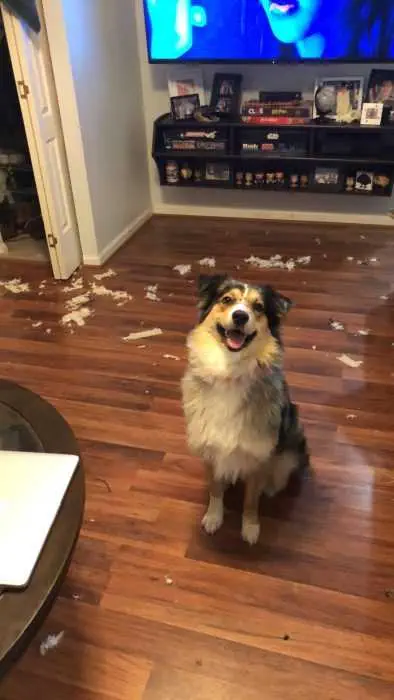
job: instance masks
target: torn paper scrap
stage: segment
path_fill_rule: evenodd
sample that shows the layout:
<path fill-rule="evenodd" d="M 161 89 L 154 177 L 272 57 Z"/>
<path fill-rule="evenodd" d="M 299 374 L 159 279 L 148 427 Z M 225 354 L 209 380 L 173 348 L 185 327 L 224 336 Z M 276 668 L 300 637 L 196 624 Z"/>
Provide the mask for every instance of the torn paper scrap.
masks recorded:
<path fill-rule="evenodd" d="M 126 341 L 135 340 L 145 339 L 151 337 L 157 336 L 162 334 L 163 332 L 161 328 L 151 328 L 153 329 L 142 330 L 144 331 L 133 332 L 129 333 L 129 335 L 121 338 Z"/>
<path fill-rule="evenodd" d="M 189 264 L 180 264 L 173 267 L 173 270 L 179 272 L 179 273 L 181 276 L 185 276 L 187 274 L 191 271 L 191 265 Z"/>
<path fill-rule="evenodd" d="M 363 360 L 356 360 L 345 354 L 341 354 L 343 355 L 337 357 L 337 361 L 338 360 L 347 366 L 351 368 L 358 368 L 363 364 Z"/>
<path fill-rule="evenodd" d="M 65 632 L 63 630 L 57 634 L 49 634 L 46 639 L 41 642 L 40 647 L 40 655 L 44 656 L 50 651 L 58 647 L 64 636 Z"/>
<path fill-rule="evenodd" d="M 107 271 L 93 275 L 94 279 L 100 281 L 104 279 L 113 277 L 117 276 L 117 273 L 111 268 L 110 267 Z"/>
<path fill-rule="evenodd" d="M 211 268 L 215 268 L 216 266 L 216 259 L 213 257 L 206 257 L 199 260 L 200 267 L 201 266 L 203 266 Z"/>

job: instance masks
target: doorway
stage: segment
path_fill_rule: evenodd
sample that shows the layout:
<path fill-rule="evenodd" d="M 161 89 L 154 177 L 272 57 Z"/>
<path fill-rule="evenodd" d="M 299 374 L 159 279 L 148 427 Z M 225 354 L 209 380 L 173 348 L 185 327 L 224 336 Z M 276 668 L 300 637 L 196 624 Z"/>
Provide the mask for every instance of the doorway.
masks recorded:
<path fill-rule="evenodd" d="M 0 259 L 17 259 L 31 261 L 49 261 L 49 255 L 41 209 L 22 116 L 2 17 L 0 13 Z"/>

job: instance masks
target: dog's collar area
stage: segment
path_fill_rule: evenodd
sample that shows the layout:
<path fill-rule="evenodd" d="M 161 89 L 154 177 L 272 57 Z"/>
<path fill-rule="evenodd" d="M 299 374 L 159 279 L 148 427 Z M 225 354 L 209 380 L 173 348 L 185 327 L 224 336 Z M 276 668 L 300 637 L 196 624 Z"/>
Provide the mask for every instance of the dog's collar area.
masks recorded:
<path fill-rule="evenodd" d="M 251 335 L 246 335 L 242 330 L 234 328 L 226 330 L 221 324 L 217 324 L 217 330 L 220 336 L 224 342 L 227 348 L 231 352 L 239 352 L 249 345 L 256 336 L 258 332 L 254 331 Z"/>

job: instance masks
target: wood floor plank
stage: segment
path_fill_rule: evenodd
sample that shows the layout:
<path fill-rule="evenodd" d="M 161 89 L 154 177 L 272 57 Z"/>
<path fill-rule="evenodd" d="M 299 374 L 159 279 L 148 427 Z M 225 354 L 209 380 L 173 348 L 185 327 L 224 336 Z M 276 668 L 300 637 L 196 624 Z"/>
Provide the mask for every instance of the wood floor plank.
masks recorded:
<path fill-rule="evenodd" d="M 86 477 L 86 508 L 81 534 L 70 569 L 52 612 L 30 647 L 0 686 L 0 700 L 184 700 L 315 700 L 391 700 L 394 696 L 394 472 L 393 403 L 394 379 L 394 240 L 388 228 L 156 216 L 104 266 L 115 274 L 97 281 L 98 270 L 85 268 L 76 275 L 80 289 L 52 280 L 47 265 L 0 261 L 0 281 L 20 277 L 30 289 L 15 295 L 0 287 L 0 377 L 15 380 L 47 398 L 67 418 L 79 441 Z M 240 540 L 241 487 L 227 492 L 224 528 L 211 539 L 200 531 L 207 494 L 203 465 L 187 451 L 179 385 L 186 361 L 185 335 L 196 321 L 196 277 L 210 270 L 198 262 L 209 255 L 216 259 L 215 272 L 226 272 L 256 284 L 273 284 L 296 302 L 283 327 L 287 378 L 305 425 L 314 472 L 305 482 L 294 482 L 284 495 L 261 501 L 262 534 L 259 544 L 252 550 Z M 84 325 L 71 330 L 61 325 L 66 300 L 89 291 L 92 314 Z M 311 255 L 310 264 L 296 266 L 294 270 L 260 269 L 245 262 L 251 255 L 267 258 L 280 254 L 284 260 Z M 133 298 L 121 307 L 109 296 L 92 295 L 92 283 L 130 294 Z M 41 658 L 39 643 L 49 633 L 65 632 L 59 647 Z M 125 335 L 159 326 L 163 334 L 144 340 L 126 342 Z M 363 362 L 358 369 L 349 368 L 338 359 L 343 353 Z M 155 284 L 160 301 L 146 299 L 146 286 Z M 191 272 L 182 277 L 173 266 L 191 264 Z M 344 330 L 333 330 L 331 319 L 342 322 Z"/>

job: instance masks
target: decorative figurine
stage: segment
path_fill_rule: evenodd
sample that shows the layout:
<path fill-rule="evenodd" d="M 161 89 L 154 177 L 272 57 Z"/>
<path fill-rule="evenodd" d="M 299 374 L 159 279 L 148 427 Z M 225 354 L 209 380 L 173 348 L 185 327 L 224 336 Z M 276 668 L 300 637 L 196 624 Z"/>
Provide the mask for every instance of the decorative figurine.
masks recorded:
<path fill-rule="evenodd" d="M 346 178 L 346 191 L 349 192 L 353 191 L 355 182 L 354 177 L 349 176 L 349 177 Z"/>
<path fill-rule="evenodd" d="M 252 187 L 253 183 L 253 174 L 249 172 L 245 173 L 245 186 L 248 187 Z"/>
<path fill-rule="evenodd" d="M 308 175 L 305 174 L 300 176 L 300 187 L 305 189 L 306 187 L 307 189 L 308 185 L 309 180 Z"/>
<path fill-rule="evenodd" d="M 196 168 L 194 172 L 194 179 L 196 182 L 200 182 L 202 179 L 202 173 L 201 169 L 197 168 Z"/>
<path fill-rule="evenodd" d="M 165 167 L 165 179 L 168 184 L 177 184 L 179 181 L 179 170 L 177 162 L 173 161 L 167 161 Z"/>
<path fill-rule="evenodd" d="M 379 175 L 379 174 L 374 176 L 374 181 L 373 183 L 375 187 L 382 189 L 386 189 L 390 184 L 390 179 L 388 176 L 384 175 Z"/>
<path fill-rule="evenodd" d="M 275 174 L 272 172 L 267 172 L 266 177 L 266 184 L 270 186 L 271 184 L 271 186 L 275 184 Z"/>
<path fill-rule="evenodd" d="M 235 180 L 236 186 L 241 187 L 243 186 L 244 182 L 244 175 L 242 171 L 238 171 L 237 173 L 236 171 Z"/>
<path fill-rule="evenodd" d="M 193 173 L 191 169 L 188 164 L 184 164 L 181 169 L 180 172 L 181 178 L 185 180 L 190 180 L 192 177 Z"/>
<path fill-rule="evenodd" d="M 282 172 L 276 172 L 276 184 L 282 187 L 285 183 L 284 177 L 284 173 Z"/>
<path fill-rule="evenodd" d="M 263 187 L 265 178 L 265 176 L 264 172 L 256 172 L 254 178 L 255 176 L 255 185 L 258 187 Z"/>
<path fill-rule="evenodd" d="M 290 177 L 290 188 L 294 189 L 298 188 L 299 182 L 299 176 L 296 174 L 292 174 Z"/>

